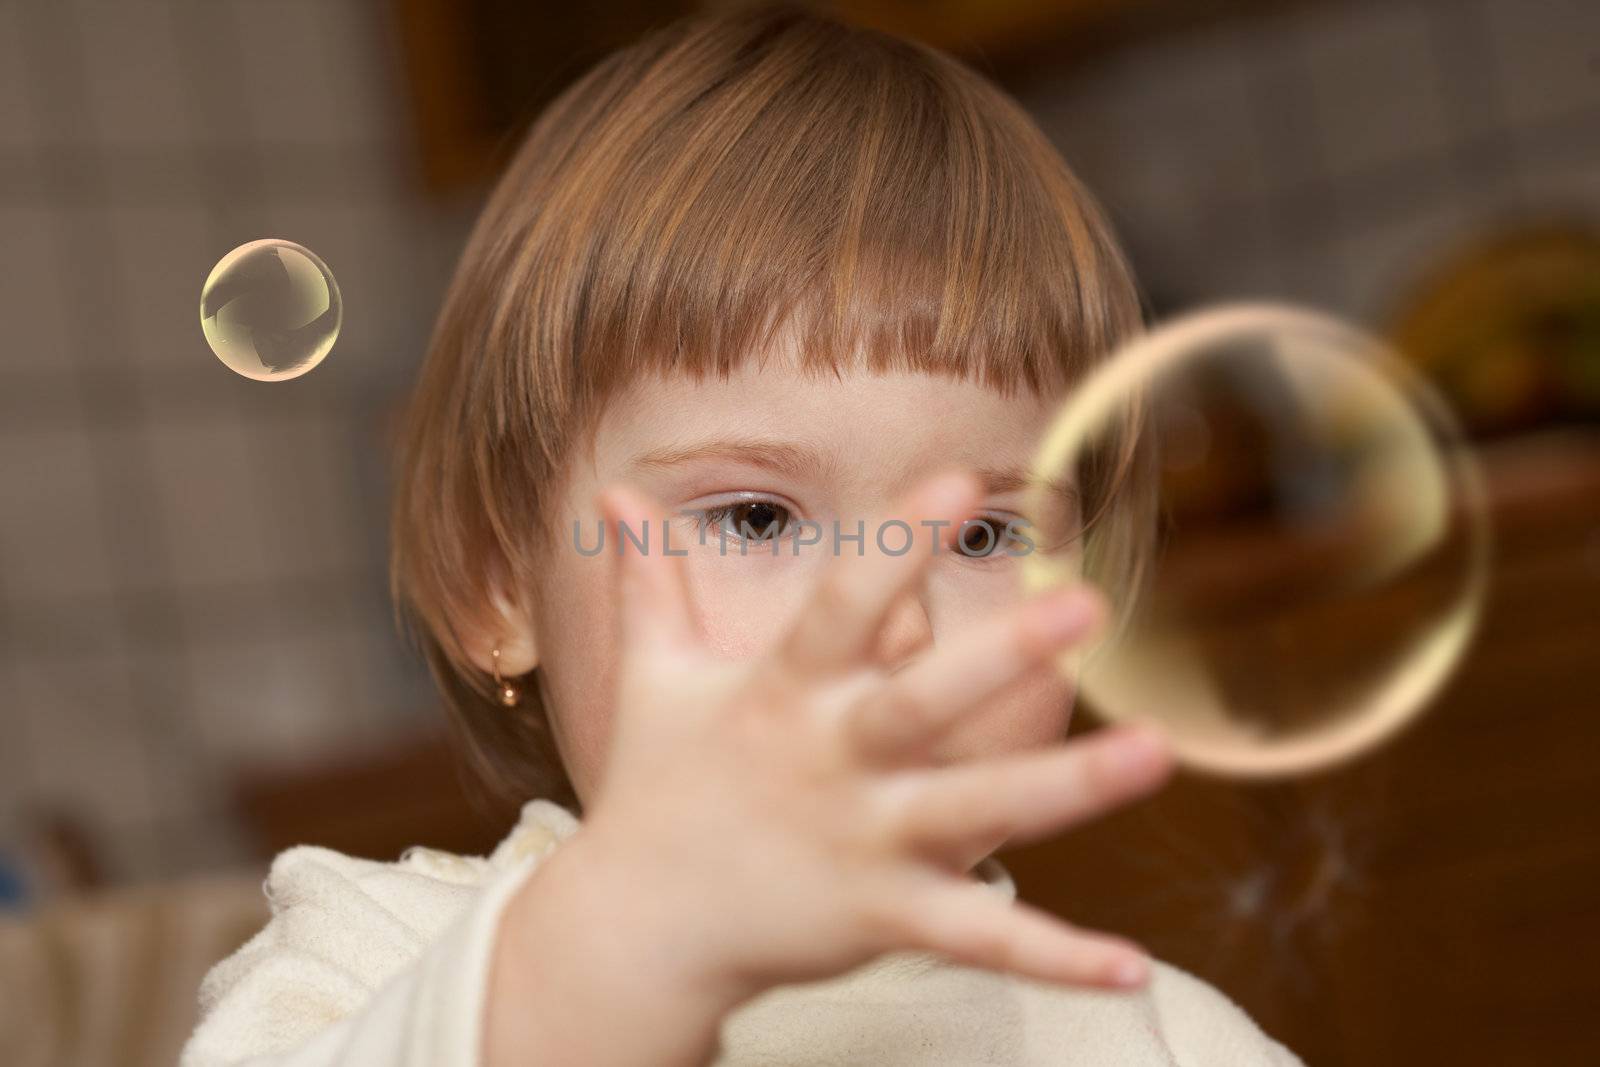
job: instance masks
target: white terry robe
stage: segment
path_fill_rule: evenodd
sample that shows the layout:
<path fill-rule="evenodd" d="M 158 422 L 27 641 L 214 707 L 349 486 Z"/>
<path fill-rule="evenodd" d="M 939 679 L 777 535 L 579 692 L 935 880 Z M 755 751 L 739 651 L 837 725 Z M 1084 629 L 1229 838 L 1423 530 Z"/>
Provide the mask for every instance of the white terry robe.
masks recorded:
<path fill-rule="evenodd" d="M 273 917 L 252 939 L 209 971 L 199 989 L 201 1020 L 182 1051 L 179 1067 L 379 1067 L 478 1067 L 487 978 L 500 913 L 545 854 L 580 828 L 573 813 L 543 798 L 524 804 L 519 823 L 488 857 L 461 856 L 416 846 L 391 863 L 354 858 L 326 848 L 299 845 L 276 856 L 264 886 Z M 800 1065 L 1084 1067 L 1304 1067 L 1295 1055 L 1261 1031 L 1243 1011 L 1209 984 L 1157 960 L 1148 986 L 1131 992 L 1070 988 L 959 965 L 932 954 L 898 951 L 828 980 L 775 987 L 736 1008 L 723 1022 L 717 1067 Z M 992 856 L 974 872 L 996 891 L 1014 899 L 1016 885 Z"/>

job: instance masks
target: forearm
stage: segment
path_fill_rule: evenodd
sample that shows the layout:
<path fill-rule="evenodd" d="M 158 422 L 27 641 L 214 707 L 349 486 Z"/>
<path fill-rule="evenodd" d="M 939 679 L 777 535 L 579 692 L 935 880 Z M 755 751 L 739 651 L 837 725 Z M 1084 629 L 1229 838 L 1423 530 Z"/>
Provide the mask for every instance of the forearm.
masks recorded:
<path fill-rule="evenodd" d="M 594 1067 L 702 1067 L 716 1056 L 721 1021 L 743 996 L 706 979 L 682 936 L 688 923 L 638 879 L 604 875 L 579 837 L 553 852 L 509 903 L 503 917 L 490 968 L 484 1034 L 484 1067 L 579 1063 Z"/>

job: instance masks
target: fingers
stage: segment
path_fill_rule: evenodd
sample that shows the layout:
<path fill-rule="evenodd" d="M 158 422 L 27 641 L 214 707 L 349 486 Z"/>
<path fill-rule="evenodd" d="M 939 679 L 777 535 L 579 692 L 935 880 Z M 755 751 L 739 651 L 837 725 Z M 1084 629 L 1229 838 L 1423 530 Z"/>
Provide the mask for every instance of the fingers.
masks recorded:
<path fill-rule="evenodd" d="M 901 772 L 892 787 L 897 793 L 891 833 L 912 850 L 933 859 L 962 854 L 974 841 L 1024 843 L 1087 820 L 1151 791 L 1168 777 L 1174 760 L 1164 735 L 1149 725 L 1138 724 L 1102 729 L 1089 736 L 1044 750 L 948 767 Z"/>
<path fill-rule="evenodd" d="M 858 749 L 869 759 L 887 760 L 926 749 L 968 709 L 1087 635 L 1107 614 L 1103 597 L 1086 585 L 1049 592 L 956 638 L 949 647 L 938 649 L 900 671 L 854 708 L 846 722 Z"/>
<path fill-rule="evenodd" d="M 663 509 L 641 491 L 621 484 L 605 487 L 596 498 L 607 524 L 605 550 L 619 554 L 618 587 L 624 648 L 637 650 L 643 647 L 680 646 L 693 642 L 696 632 L 679 554 L 665 552 Z"/>
<path fill-rule="evenodd" d="M 1019 974 L 1037 980 L 1067 984 L 1126 988 L 1144 983 L 1150 971 L 1147 957 L 1134 943 L 1114 936 L 1082 930 L 1024 903 L 1010 900 L 990 887 L 971 880 L 945 876 L 904 891 L 897 906 L 896 926 L 900 939 L 916 950 L 937 952 L 966 965 L 999 972 Z"/>
<path fill-rule="evenodd" d="M 962 521 L 971 516 L 981 498 L 981 483 L 968 471 L 949 471 L 924 481 L 904 498 L 894 513 L 863 524 L 863 544 L 840 551 L 823 572 L 815 592 L 802 611 L 796 624 L 779 646 L 776 659 L 797 674 L 820 674 L 845 668 L 864 658 L 887 610 L 904 591 L 916 585 L 937 551 L 949 551 Z M 906 544 L 903 554 L 891 554 Z"/>

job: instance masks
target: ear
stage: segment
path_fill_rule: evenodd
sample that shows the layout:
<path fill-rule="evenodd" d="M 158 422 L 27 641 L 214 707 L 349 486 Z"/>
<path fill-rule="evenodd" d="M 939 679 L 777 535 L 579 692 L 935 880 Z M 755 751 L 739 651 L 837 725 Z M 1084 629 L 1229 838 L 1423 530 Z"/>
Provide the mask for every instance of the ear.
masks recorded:
<path fill-rule="evenodd" d="M 498 584 L 491 593 L 490 602 L 482 623 L 475 629 L 476 635 L 465 650 L 472 664 L 485 673 L 492 673 L 497 664 L 492 649 L 499 648 L 498 667 L 503 677 L 516 677 L 527 673 L 537 667 L 539 660 L 538 644 L 531 614 L 518 599 L 508 596 Z"/>

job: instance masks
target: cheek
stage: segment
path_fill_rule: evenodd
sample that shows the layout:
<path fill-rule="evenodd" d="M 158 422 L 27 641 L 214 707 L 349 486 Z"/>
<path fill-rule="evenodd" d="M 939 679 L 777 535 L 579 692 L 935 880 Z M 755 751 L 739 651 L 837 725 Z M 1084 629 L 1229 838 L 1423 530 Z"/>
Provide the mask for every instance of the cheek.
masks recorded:
<path fill-rule="evenodd" d="M 938 748 L 938 756 L 945 760 L 968 759 L 1042 747 L 1064 739 L 1075 703 L 1075 686 L 1051 665 L 1042 665 L 1019 678 L 968 713 Z"/>
<path fill-rule="evenodd" d="M 623 649 L 615 612 L 614 557 L 604 554 L 550 569 L 544 594 L 546 609 L 538 622 L 548 711 L 564 765 L 581 799 L 588 802 L 599 780 L 610 741 L 615 711 L 613 701 Z M 774 645 L 803 605 L 811 577 L 804 559 L 717 558 L 699 555 L 697 550 L 684 563 L 690 605 L 698 629 L 713 652 L 730 659 L 750 659 Z"/>
<path fill-rule="evenodd" d="M 738 660 L 753 658 L 772 648 L 789 629 L 808 599 L 818 568 L 804 555 L 772 558 L 768 548 L 766 557 L 720 558 L 713 554 L 685 559 L 691 598 L 699 628 L 708 646 L 721 657 Z"/>
<path fill-rule="evenodd" d="M 999 754 L 1044 746 L 1064 739 L 1075 701 L 1076 684 L 1052 663 L 1040 664 L 968 711 L 939 747 L 939 756 L 952 759 Z M 1015 609 L 1023 598 L 1017 576 L 1004 568 L 993 571 L 953 571 L 935 606 L 935 640 L 948 642 L 956 628 L 981 626 Z"/>
<path fill-rule="evenodd" d="M 612 575 L 602 556 L 552 571 L 543 597 L 547 606 L 538 622 L 542 679 L 546 695 L 546 707 L 565 768 L 581 798 L 587 803 L 598 780 L 608 745 L 614 711 L 612 700 L 620 657 L 620 641 L 614 616 Z"/>

